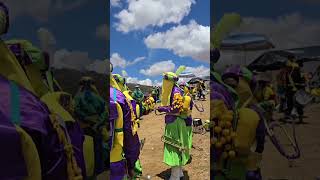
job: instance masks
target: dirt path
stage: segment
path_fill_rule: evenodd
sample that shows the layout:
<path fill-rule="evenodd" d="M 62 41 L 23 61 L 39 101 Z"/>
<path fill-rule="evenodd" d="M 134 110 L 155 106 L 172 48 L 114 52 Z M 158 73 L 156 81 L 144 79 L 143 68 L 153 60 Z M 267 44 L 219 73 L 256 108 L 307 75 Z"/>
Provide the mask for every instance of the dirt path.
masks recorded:
<path fill-rule="evenodd" d="M 163 135 L 165 123 L 164 122 L 164 115 L 156 116 L 154 112 L 150 113 L 150 114 L 143 116 L 143 120 L 141 122 L 141 126 L 138 133 L 139 133 L 140 139 L 146 138 L 146 142 L 141 153 L 140 157 L 142 165 L 143 171 L 144 176 L 150 175 L 152 180 L 161 179 L 165 179 L 169 178 L 170 174 L 170 168 L 162 162 L 163 158 L 163 142 L 161 142 L 161 136 Z M 209 180 L 210 160 L 210 134 L 206 133 L 205 135 L 194 134 L 193 139 L 193 145 L 197 148 L 191 150 L 192 158 L 192 162 L 188 165 L 184 167 L 184 171 L 185 179 L 196 180 Z M 193 110 L 193 118 L 200 118 L 203 120 L 209 119 L 209 115 L 210 109 L 209 101 L 200 101 L 196 103 L 202 103 L 205 109 L 205 112 L 198 112 L 197 110 Z M 200 148 L 203 150 L 198 150 Z"/>
<path fill-rule="evenodd" d="M 301 150 L 301 158 L 294 163 L 294 167 L 290 168 L 287 160 L 281 156 L 268 139 L 264 153 L 262 164 L 262 173 L 265 180 L 315 180 L 317 176 L 320 177 L 320 170 L 319 166 L 320 158 L 320 105 L 307 107 L 305 115 L 309 117 L 304 120 L 310 124 L 298 125 L 297 126 L 296 130 L 299 146 Z"/>

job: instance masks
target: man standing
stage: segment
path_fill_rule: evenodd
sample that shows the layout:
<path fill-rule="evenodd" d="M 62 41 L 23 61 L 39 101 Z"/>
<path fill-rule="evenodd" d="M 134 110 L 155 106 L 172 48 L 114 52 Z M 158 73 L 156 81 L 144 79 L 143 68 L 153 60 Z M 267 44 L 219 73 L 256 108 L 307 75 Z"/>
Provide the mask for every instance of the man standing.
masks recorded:
<path fill-rule="evenodd" d="M 303 123 L 303 114 L 304 114 L 303 110 L 303 106 L 295 102 L 295 94 L 297 91 L 305 88 L 305 84 L 303 79 L 301 75 L 301 64 L 300 66 L 296 63 L 294 62 L 293 57 L 289 57 L 289 59 L 287 63 L 287 65 L 289 73 L 287 73 L 287 78 L 286 76 L 287 82 L 286 89 L 287 109 L 285 113 L 287 119 L 289 116 L 290 118 L 293 108 L 296 108 L 297 114 L 298 112 L 299 123 Z"/>

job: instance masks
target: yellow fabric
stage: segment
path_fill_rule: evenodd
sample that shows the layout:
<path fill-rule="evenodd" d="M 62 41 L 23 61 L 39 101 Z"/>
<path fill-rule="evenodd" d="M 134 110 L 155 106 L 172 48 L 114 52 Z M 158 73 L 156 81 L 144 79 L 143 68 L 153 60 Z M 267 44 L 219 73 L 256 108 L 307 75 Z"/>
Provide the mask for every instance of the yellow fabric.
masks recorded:
<path fill-rule="evenodd" d="M 239 83 L 237 88 L 235 89 L 239 97 L 239 105 L 241 108 L 243 104 L 252 96 L 253 96 L 253 95 L 248 82 L 244 79 L 241 76 L 239 79 Z M 248 104 L 248 105 L 252 105 L 251 104 L 256 102 L 254 98 L 252 98 Z"/>
<path fill-rule="evenodd" d="M 264 94 L 264 98 L 265 100 L 269 100 L 270 98 L 271 97 L 275 95 L 273 89 L 271 87 L 267 86 L 265 89 Z"/>
<path fill-rule="evenodd" d="M 129 93 L 129 91 L 123 91 L 123 93 L 126 97 L 126 99 L 127 97 L 130 101 L 134 99 L 132 97 Z"/>
<path fill-rule="evenodd" d="M 44 80 L 43 79 L 40 71 L 37 65 L 36 64 L 33 64 L 25 66 L 25 69 L 31 84 L 35 92 L 38 97 L 41 97 L 50 91 L 49 86 L 45 84 Z"/>
<path fill-rule="evenodd" d="M 137 117 L 140 117 L 140 108 L 139 104 L 136 104 L 136 109 Z"/>
<path fill-rule="evenodd" d="M 191 99 L 191 97 L 189 96 L 184 96 L 183 107 L 183 109 L 188 110 L 190 109 Z"/>
<path fill-rule="evenodd" d="M 223 100 L 214 100 L 209 103 L 211 104 L 210 107 L 214 107 L 215 108 L 210 108 L 210 117 L 212 117 L 212 119 L 220 117 L 226 110 L 227 112 L 227 108 Z"/>
<path fill-rule="evenodd" d="M 59 115 L 64 121 L 68 121 L 75 122 L 74 118 L 71 115 L 68 111 L 64 109 L 64 108 L 59 102 L 60 96 L 68 93 L 60 92 L 55 92 L 51 93 L 48 93 L 42 97 L 41 96 L 41 101 L 43 101 L 48 107 L 51 113 L 59 114 Z"/>
<path fill-rule="evenodd" d="M 113 147 L 111 148 L 110 155 L 110 162 L 117 162 L 122 160 L 123 158 L 123 147 L 124 135 L 123 131 L 121 132 L 116 132 L 115 130 L 114 135 Z M 115 128 L 118 129 L 122 129 L 123 127 L 123 115 L 121 107 L 117 102 L 116 104 L 118 115 L 118 117 L 115 123 Z"/>
<path fill-rule="evenodd" d="M 169 106 L 170 104 L 171 92 L 174 86 L 174 82 L 171 81 L 166 79 L 163 79 L 162 87 L 161 102 L 161 106 Z"/>
<path fill-rule="evenodd" d="M 126 101 L 130 109 L 131 115 L 131 121 L 133 122 L 132 125 L 132 131 L 133 135 L 135 135 L 138 129 L 138 122 L 137 118 L 134 113 L 134 110 L 130 101 L 132 99 L 133 99 L 126 90 L 125 92 L 127 93 L 123 93 L 126 97 Z"/>
<path fill-rule="evenodd" d="M 61 128 L 59 120 L 57 118 L 59 117 L 55 114 L 52 114 L 48 117 L 50 117 L 50 121 L 58 136 L 59 141 L 64 147 L 64 151 L 67 158 L 67 167 L 68 179 L 71 180 L 81 180 L 83 179 L 81 171 L 81 168 L 79 167 L 75 158 L 72 144 L 68 140 L 66 136 L 65 131 Z"/>
<path fill-rule="evenodd" d="M 258 114 L 253 110 L 248 108 L 240 108 L 238 113 L 239 117 L 236 131 L 237 135 L 236 139 L 235 140 L 235 146 L 237 150 L 240 154 L 246 154 L 250 152 L 250 149 L 255 140 L 256 134 L 256 129 L 258 125 L 260 119 Z"/>
<path fill-rule="evenodd" d="M 258 169 L 259 167 L 260 169 L 260 164 L 262 160 L 262 155 L 261 153 L 251 152 L 248 156 L 247 160 L 246 161 L 246 167 L 248 171 L 254 171 Z"/>
<path fill-rule="evenodd" d="M 15 82 L 21 86 L 22 86 L 28 90 L 33 93 L 35 93 L 33 88 L 32 87 L 30 82 L 27 78 L 23 70 L 18 61 L 14 55 L 7 47 L 4 42 L 0 39 L 0 51 L 1 57 L 0 62 L 1 60 L 0 73 L 1 75 Z"/>
<path fill-rule="evenodd" d="M 37 148 L 32 139 L 22 128 L 16 125 L 16 127 L 15 125 L 17 131 L 20 136 L 21 140 L 22 150 L 23 156 L 26 164 L 28 175 L 28 177 L 25 177 L 24 180 L 41 180 L 41 168 L 40 159 L 38 153 Z"/>
<path fill-rule="evenodd" d="M 110 76 L 110 86 L 115 88 L 120 91 L 121 91 L 121 89 L 116 81 L 113 77 L 114 76 Z"/>
<path fill-rule="evenodd" d="M 184 90 L 184 94 L 188 94 L 189 92 L 188 86 L 187 88 L 185 85 Z"/>
<path fill-rule="evenodd" d="M 318 96 L 319 98 L 320 94 L 320 88 L 315 88 L 311 90 L 311 95 L 316 96 Z"/>
<path fill-rule="evenodd" d="M 86 135 L 85 134 L 85 139 L 83 145 L 83 154 L 85 162 L 86 168 L 86 175 L 90 177 L 94 175 L 94 165 L 95 163 L 94 158 L 95 154 L 94 149 L 94 144 L 93 137 Z"/>

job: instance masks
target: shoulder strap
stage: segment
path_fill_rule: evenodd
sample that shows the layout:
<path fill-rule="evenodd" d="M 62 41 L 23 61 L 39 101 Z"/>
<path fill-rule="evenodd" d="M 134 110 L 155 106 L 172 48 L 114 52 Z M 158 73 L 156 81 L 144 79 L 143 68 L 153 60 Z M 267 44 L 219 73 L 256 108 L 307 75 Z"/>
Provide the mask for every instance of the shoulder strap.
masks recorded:
<path fill-rule="evenodd" d="M 20 104 L 19 89 L 16 83 L 12 81 L 10 81 L 10 85 L 11 103 L 11 122 L 17 125 L 19 125 L 21 124 L 20 109 Z"/>

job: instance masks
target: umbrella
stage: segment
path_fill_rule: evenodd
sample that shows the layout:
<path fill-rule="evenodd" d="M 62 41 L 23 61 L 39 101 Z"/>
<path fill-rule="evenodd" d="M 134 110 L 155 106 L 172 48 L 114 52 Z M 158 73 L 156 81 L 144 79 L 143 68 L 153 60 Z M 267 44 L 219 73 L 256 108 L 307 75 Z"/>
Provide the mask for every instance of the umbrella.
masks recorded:
<path fill-rule="evenodd" d="M 248 33 L 242 33 L 240 34 L 233 34 L 224 39 L 221 44 L 221 50 L 243 51 L 245 52 L 245 62 L 246 60 L 246 52 L 249 51 L 253 51 L 264 50 L 274 48 L 274 46 L 269 39 L 265 36 L 260 34 Z"/>
<path fill-rule="evenodd" d="M 199 77 L 194 77 L 196 78 L 193 78 L 187 82 L 190 84 L 195 84 L 201 81 L 203 81 L 203 79 Z"/>
<path fill-rule="evenodd" d="M 261 55 L 251 63 L 248 65 L 248 69 L 252 70 L 261 71 L 259 72 L 270 70 L 277 70 L 285 66 L 289 56 L 294 57 L 297 63 L 303 63 L 313 61 L 320 61 L 320 46 L 311 46 L 309 47 L 297 48 L 284 50 L 280 50 L 270 51 L 266 52 Z"/>

